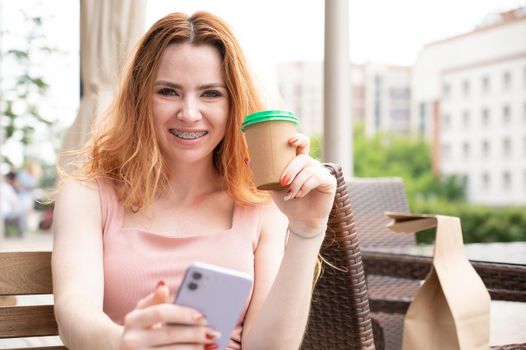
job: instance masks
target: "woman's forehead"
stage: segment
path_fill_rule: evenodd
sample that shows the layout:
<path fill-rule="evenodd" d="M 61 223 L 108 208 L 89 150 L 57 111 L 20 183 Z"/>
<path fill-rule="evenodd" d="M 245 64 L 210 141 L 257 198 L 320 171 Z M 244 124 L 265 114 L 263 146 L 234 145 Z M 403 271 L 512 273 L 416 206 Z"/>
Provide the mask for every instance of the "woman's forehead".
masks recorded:
<path fill-rule="evenodd" d="M 220 53 L 214 46 L 207 44 L 200 44 L 181 43 L 169 45 L 165 50 L 161 58 L 159 70 L 157 75 L 157 79 L 169 79 L 184 78 L 186 79 L 191 78 L 201 80 L 216 80 L 223 81 L 223 67 Z"/>

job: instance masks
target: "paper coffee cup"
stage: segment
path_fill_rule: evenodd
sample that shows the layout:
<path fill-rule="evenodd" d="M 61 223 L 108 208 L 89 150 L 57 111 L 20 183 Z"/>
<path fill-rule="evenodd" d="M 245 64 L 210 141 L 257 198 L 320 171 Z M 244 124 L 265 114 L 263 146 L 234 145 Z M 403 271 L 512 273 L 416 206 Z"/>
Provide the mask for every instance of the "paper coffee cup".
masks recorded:
<path fill-rule="evenodd" d="M 291 112 L 279 110 L 265 110 L 248 115 L 243 122 L 241 129 L 245 134 L 249 151 L 250 159 L 250 166 L 252 170 L 257 188 L 261 190 L 283 190 L 280 181 L 281 176 L 286 167 L 296 156 L 296 148 L 290 145 L 288 141 L 296 135 L 298 123 L 298 119 Z"/>

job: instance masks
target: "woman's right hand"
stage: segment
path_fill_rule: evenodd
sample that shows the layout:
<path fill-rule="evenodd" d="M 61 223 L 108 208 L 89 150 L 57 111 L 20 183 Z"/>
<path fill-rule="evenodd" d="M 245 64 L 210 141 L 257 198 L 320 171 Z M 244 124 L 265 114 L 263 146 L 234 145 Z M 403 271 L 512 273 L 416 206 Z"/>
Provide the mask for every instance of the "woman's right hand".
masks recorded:
<path fill-rule="evenodd" d="M 166 349 L 189 350 L 200 349 L 210 350 L 218 348 L 213 342 L 221 335 L 207 326 L 207 322 L 204 316 L 196 310 L 170 303 L 169 298 L 169 289 L 163 282 L 159 282 L 155 291 L 138 302 L 136 308 L 125 316 L 122 337 L 120 344 L 120 350 L 137 349 Z"/>

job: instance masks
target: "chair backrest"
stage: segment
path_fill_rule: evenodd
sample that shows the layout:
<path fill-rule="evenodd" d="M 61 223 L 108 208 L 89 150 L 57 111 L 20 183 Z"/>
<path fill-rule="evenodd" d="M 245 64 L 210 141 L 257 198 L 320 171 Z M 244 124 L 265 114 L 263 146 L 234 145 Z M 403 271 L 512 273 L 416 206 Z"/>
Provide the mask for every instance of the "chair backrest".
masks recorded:
<path fill-rule="evenodd" d="M 0 297 L 8 297 L 26 295 L 52 294 L 51 259 L 51 252 L 0 252 Z M 58 334 L 58 328 L 54 314 L 53 305 L 33 305 L 31 306 L 0 306 L 0 339 L 28 337 L 53 336 Z M 62 346 L 49 346 L 31 349 L 45 349 L 50 350 L 67 349 Z"/>
<path fill-rule="evenodd" d="M 325 164 L 337 180 L 337 190 L 334 204 L 330 215 L 325 239 L 320 253 L 326 261 L 322 274 L 314 289 L 308 325 L 301 349 L 305 350 L 309 349 L 375 349 L 372 326 L 370 316 L 367 288 L 356 230 L 353 220 L 348 192 L 341 168 L 332 164 Z"/>
<path fill-rule="evenodd" d="M 391 248 L 398 249 L 416 246 L 416 239 L 415 234 L 399 234 L 391 232 L 387 228 L 388 219 L 385 215 L 385 211 L 410 212 L 402 178 L 395 177 L 389 178 L 352 178 L 348 183 L 348 187 L 354 221 L 362 250 L 362 258 L 366 251 L 370 250 Z M 406 300 L 413 298 L 420 284 L 418 280 L 411 280 L 389 276 L 382 276 L 366 273 L 372 318 L 377 322 L 383 333 L 382 347 L 377 345 L 377 349 L 400 349 L 402 345 L 402 334 L 404 317 L 403 313 L 374 313 L 378 300 L 389 300 L 393 301 Z"/>
<path fill-rule="evenodd" d="M 383 214 L 387 211 L 410 212 L 402 178 L 397 177 L 391 177 L 387 178 L 352 178 L 348 183 L 348 189 L 355 223 L 358 229 L 361 248 L 411 247 L 416 245 L 416 239 L 414 234 L 399 234 L 391 232 L 387 228 L 388 218 Z"/>
<path fill-rule="evenodd" d="M 387 230 L 386 225 L 389 220 L 385 215 L 385 211 L 409 212 L 406 196 L 402 180 L 398 178 L 373 178 L 369 179 L 351 179 L 348 185 L 354 221 L 362 249 L 361 254 L 367 279 L 372 322 L 378 322 L 384 337 L 384 342 L 377 341 L 377 349 L 400 349 L 402 345 L 403 324 L 405 313 L 421 282 L 430 270 L 431 258 L 408 255 L 407 248 L 415 246 L 415 234 L 397 234 Z M 472 261 L 473 266 L 484 282 L 493 300 L 526 302 L 526 266 Z M 526 344 L 509 344 L 491 347 L 493 349 L 526 349 Z"/>

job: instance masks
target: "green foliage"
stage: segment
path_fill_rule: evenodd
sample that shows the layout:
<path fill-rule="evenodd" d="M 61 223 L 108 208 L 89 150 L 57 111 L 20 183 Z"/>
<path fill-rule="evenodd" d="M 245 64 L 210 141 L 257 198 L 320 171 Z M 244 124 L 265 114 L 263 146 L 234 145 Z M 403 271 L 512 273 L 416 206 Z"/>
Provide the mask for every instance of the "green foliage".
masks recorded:
<path fill-rule="evenodd" d="M 41 16 L 31 16 L 22 12 L 26 22 L 29 26 L 29 30 L 22 35 L 10 32 L 1 34 L 12 36 L 21 47 L 10 49 L 3 53 L 4 65 L 8 63 L 17 68 L 18 75 L 10 79 L 4 79 L 3 94 L 0 106 L 0 111 L 4 116 L 1 122 L 3 130 L 2 143 L 13 142 L 23 145 L 24 155 L 24 164 L 28 159 L 25 147 L 33 142 L 35 131 L 40 128 L 46 128 L 51 136 L 56 133 L 54 126 L 56 121 L 40 113 L 39 103 L 46 95 L 49 86 L 43 77 L 37 73 L 34 68 L 38 65 L 37 60 L 41 60 L 43 56 L 56 52 L 57 50 L 45 44 L 45 37 L 43 33 Z M 12 164 L 11 160 L 4 154 L 3 163 Z"/>
<path fill-rule="evenodd" d="M 411 211 L 415 213 L 427 213 L 457 216 L 461 219 L 464 239 L 464 243 L 490 242 L 526 241 L 526 211 L 524 207 L 512 207 L 494 208 L 478 205 L 473 205 L 465 202 L 466 184 L 464 177 L 456 175 L 439 178 L 431 172 L 432 161 L 431 154 L 431 145 L 423 139 L 406 137 L 380 133 L 372 137 L 365 137 L 363 125 L 356 125 L 354 131 L 354 177 L 387 177 L 394 176 L 403 178 L 410 205 Z M 321 152 L 321 138 L 316 135 L 311 138 L 311 156 L 319 159 Z M 417 234 L 417 242 L 422 243 L 430 243 L 434 240 L 435 234 L 434 229 Z"/>
<path fill-rule="evenodd" d="M 454 216 L 458 216 L 461 220 L 464 243 L 487 242 L 499 242 L 526 241 L 526 211 L 524 207 L 511 207 L 493 208 L 485 206 L 475 205 L 464 202 L 451 202 L 444 200 L 438 200 L 434 201 L 415 201 L 412 206 L 412 211 L 416 213 L 430 213 Z M 420 243 L 431 243 L 434 239 L 435 234 L 434 229 L 417 234 L 417 241 Z"/>
<path fill-rule="evenodd" d="M 311 142 L 309 155 L 313 158 L 319 160 L 321 160 L 321 148 L 322 150 L 321 138 L 319 135 L 315 135 L 311 137 Z"/>
<path fill-rule="evenodd" d="M 431 172 L 432 163 L 430 143 L 421 138 L 413 138 L 381 133 L 369 138 L 365 136 L 363 125 L 359 125 L 355 127 L 354 140 L 354 177 L 402 177 L 410 202 L 417 198 L 423 199 L 444 198 L 451 200 L 462 200 L 465 195 L 465 184 L 463 179 L 458 176 L 439 178 Z"/>

